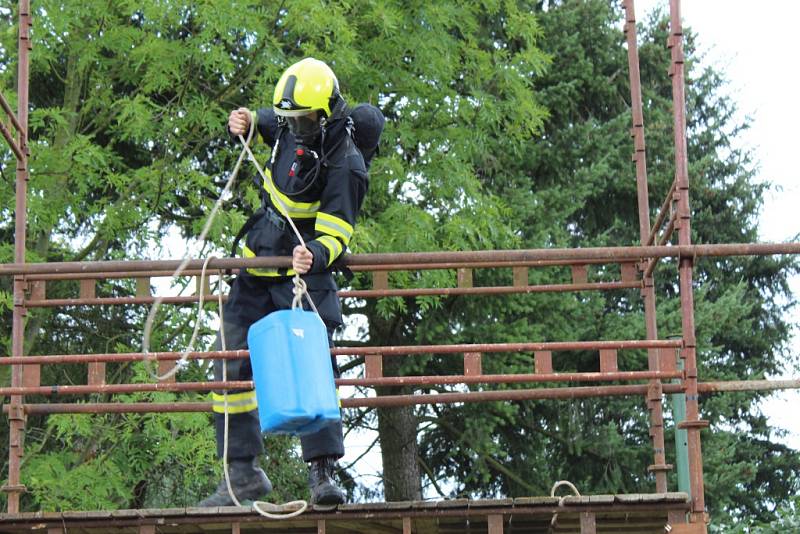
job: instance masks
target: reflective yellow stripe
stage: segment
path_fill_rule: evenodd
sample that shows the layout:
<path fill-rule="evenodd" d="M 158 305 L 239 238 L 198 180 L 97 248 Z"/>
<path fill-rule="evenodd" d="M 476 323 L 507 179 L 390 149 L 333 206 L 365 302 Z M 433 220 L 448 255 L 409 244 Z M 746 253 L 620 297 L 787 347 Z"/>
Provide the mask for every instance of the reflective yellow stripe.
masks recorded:
<path fill-rule="evenodd" d="M 275 277 L 282 276 L 294 276 L 296 272 L 292 269 L 288 269 L 286 274 L 281 274 L 276 268 L 248 268 L 247 272 L 255 276 Z M 243 256 L 246 258 L 252 258 L 257 256 L 246 244 L 243 247 Z"/>
<path fill-rule="evenodd" d="M 243 393 L 227 394 L 227 414 L 234 414 L 245 413 L 257 409 L 257 403 L 255 391 L 251 390 Z M 225 395 L 212 392 L 212 412 L 224 414 L 226 410 L 226 406 Z"/>
<path fill-rule="evenodd" d="M 322 212 L 318 212 L 316 216 L 315 229 L 319 232 L 341 238 L 344 244 L 347 245 L 352 237 L 353 232 L 353 228 L 347 221 L 332 215 Z"/>
<path fill-rule="evenodd" d="M 342 406 L 342 400 L 341 400 L 339 387 L 337 387 L 336 389 L 336 393 L 338 404 L 338 406 L 341 410 Z"/>
<path fill-rule="evenodd" d="M 339 240 L 333 237 L 325 235 L 320 237 L 316 240 L 321 243 L 329 251 L 329 255 L 328 266 L 340 255 L 343 250 L 343 246 Z"/>
<path fill-rule="evenodd" d="M 255 399 L 255 390 L 249 390 L 249 391 L 238 393 L 228 393 L 227 396 L 228 403 L 237 403 L 241 401 Z M 226 395 L 212 392 L 211 394 L 213 402 L 223 402 Z"/>
<path fill-rule="evenodd" d="M 315 218 L 320 205 L 320 201 L 310 202 L 306 202 L 294 201 L 279 191 L 272 180 L 271 171 L 267 168 L 265 172 L 266 179 L 263 183 L 263 187 L 268 193 L 273 203 L 281 214 L 283 214 L 284 209 L 288 210 L 288 215 L 294 219 L 304 219 Z"/>

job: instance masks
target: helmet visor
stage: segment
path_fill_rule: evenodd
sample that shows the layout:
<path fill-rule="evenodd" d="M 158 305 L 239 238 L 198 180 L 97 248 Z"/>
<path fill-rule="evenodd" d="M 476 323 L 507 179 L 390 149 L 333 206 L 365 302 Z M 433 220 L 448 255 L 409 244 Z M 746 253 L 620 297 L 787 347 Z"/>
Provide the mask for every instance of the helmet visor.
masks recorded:
<path fill-rule="evenodd" d="M 321 131 L 320 121 L 318 119 L 318 112 L 311 112 L 313 113 L 292 117 L 285 117 L 290 131 L 296 138 L 300 138 L 304 140 L 315 140 Z"/>

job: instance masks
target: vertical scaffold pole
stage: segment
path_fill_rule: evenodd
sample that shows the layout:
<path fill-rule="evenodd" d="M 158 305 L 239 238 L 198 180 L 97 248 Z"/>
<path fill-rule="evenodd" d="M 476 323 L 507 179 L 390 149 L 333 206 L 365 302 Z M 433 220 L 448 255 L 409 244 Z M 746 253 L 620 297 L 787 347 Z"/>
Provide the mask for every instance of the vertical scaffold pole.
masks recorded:
<path fill-rule="evenodd" d="M 17 120 L 22 129 L 18 136 L 18 146 L 22 149 L 23 157 L 17 159 L 16 178 L 15 229 L 15 263 L 25 263 L 26 237 L 26 206 L 29 150 L 27 137 L 28 121 L 29 77 L 29 53 L 31 49 L 30 30 L 31 25 L 30 0 L 19 0 L 18 77 L 18 107 Z M 11 396 L 9 408 L 9 453 L 8 484 L 3 488 L 8 494 L 8 513 L 19 513 L 20 494 L 26 490 L 20 482 L 20 468 L 24 442 L 25 420 L 23 396 Z M 24 296 L 26 284 L 25 276 L 14 276 L 12 328 L 12 356 L 24 356 L 24 322 L 26 314 L 24 303 Z M 23 386 L 23 366 L 13 364 L 11 374 L 11 386 Z"/>
<path fill-rule="evenodd" d="M 634 143 L 633 159 L 636 169 L 638 208 L 641 245 L 645 246 L 649 245 L 650 225 L 650 216 L 643 112 L 635 13 L 633 0 L 625 0 L 625 31 L 627 46 L 632 115 L 632 126 L 631 133 Z M 666 463 L 661 380 L 651 380 L 646 401 L 650 412 L 650 431 L 654 452 L 654 463 L 648 467 L 655 474 L 656 492 L 667 492 L 667 472 L 672 467 Z M 644 277 L 642 295 L 644 300 L 646 335 L 647 339 L 658 339 L 656 316 L 656 306 L 653 275 Z M 663 370 L 659 349 L 648 349 L 648 368 L 652 371 Z"/>
<path fill-rule="evenodd" d="M 698 526 L 698 532 L 705 532 L 705 510 L 703 472 L 700 432 L 708 423 L 700 420 L 699 415 L 696 345 L 692 282 L 694 257 L 679 257 L 680 294 L 682 313 L 682 333 L 684 345 L 683 353 L 685 368 L 686 421 L 680 426 L 687 430 L 690 481 L 692 500 L 690 522 Z M 680 0 L 670 0 L 670 35 L 667 42 L 671 53 L 670 75 L 672 83 L 675 153 L 675 172 L 678 218 L 676 222 L 680 246 L 691 246 L 691 216 L 689 200 L 689 187 L 687 147 L 683 40 L 681 19 Z"/>

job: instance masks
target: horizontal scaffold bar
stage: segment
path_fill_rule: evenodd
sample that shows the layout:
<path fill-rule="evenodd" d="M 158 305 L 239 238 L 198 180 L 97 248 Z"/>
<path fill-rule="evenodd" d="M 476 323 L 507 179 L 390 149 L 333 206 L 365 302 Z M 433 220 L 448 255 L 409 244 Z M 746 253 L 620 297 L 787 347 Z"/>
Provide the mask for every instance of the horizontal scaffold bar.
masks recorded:
<path fill-rule="evenodd" d="M 635 261 L 647 258 L 719 256 L 791 254 L 800 254 L 800 243 L 753 243 L 747 244 L 710 244 L 706 245 L 607 247 L 563 249 L 545 249 L 410 253 L 391 253 L 348 255 L 343 258 L 342 263 L 347 266 L 363 266 L 422 265 L 434 263 L 451 263 L 455 266 L 466 267 L 475 262 L 549 260 L 581 261 L 586 260 Z M 178 260 L 137 260 L 129 261 L 73 262 L 16 264 L 0 264 L 0 275 L 44 274 L 48 273 L 129 272 L 176 269 L 182 262 Z M 291 267 L 291 257 L 223 258 L 209 260 L 208 269 L 231 269 L 243 267 Z M 197 259 L 187 262 L 186 269 L 200 269 L 206 260 Z"/>
<path fill-rule="evenodd" d="M 442 404 L 496 401 L 515 401 L 545 399 L 564 399 L 615 396 L 647 395 L 649 385 L 623 385 L 500 390 L 407 395 L 349 398 L 341 398 L 341 407 L 346 408 L 399 406 L 421 404 Z M 75 403 L 25 404 L 26 413 L 97 413 L 124 412 L 128 413 L 206 411 L 211 411 L 211 403 L 201 402 L 177 403 Z M 676 384 L 662 385 L 663 393 L 678 393 L 684 390 L 683 386 Z M 252 390 L 252 382 L 240 381 L 227 383 L 226 389 L 244 389 L 243 385 L 249 384 Z M 222 389 L 222 383 L 202 383 L 209 390 L 213 389 L 218 390 Z M 164 384 L 160 391 L 175 391 L 180 384 Z"/>
<path fill-rule="evenodd" d="M 337 386 L 409 386 L 413 385 L 428 386 L 451 384 L 562 382 L 595 381 L 621 381 L 682 378 L 682 372 L 630 371 L 626 372 L 609 372 L 528 374 L 463 375 L 384 377 L 376 378 L 340 378 L 335 380 Z M 233 381 L 227 382 L 142 383 L 132 384 L 65 385 L 9 387 L 0 388 L 0 396 L 21 395 L 49 395 L 116 394 L 142 392 L 165 391 L 175 392 L 242 389 L 253 389 L 253 381 Z"/>
<path fill-rule="evenodd" d="M 376 271 L 427 270 L 473 268 L 477 269 L 488 268 L 540 267 L 574 265 L 607 264 L 608 260 L 541 260 L 473 262 L 466 266 L 461 262 L 421 263 L 382 265 L 349 265 L 350 270 L 363 272 Z M 128 278 L 149 277 L 173 277 L 175 269 L 167 270 L 99 272 L 59 273 L 30 274 L 25 277 L 29 280 L 66 280 Z M 185 269 L 180 276 L 198 276 L 202 274 L 202 269 Z M 635 260 L 628 260 L 625 262 L 632 262 Z"/>
<path fill-rule="evenodd" d="M 574 292 L 598 290 L 600 291 L 641 288 L 643 284 L 639 281 L 633 282 L 606 282 L 567 284 L 554 284 L 523 286 L 461 287 L 451 288 L 423 288 L 356 290 L 340 290 L 337 294 L 342 298 L 373 298 L 431 296 L 487 295 L 540 293 L 551 292 Z M 148 297 L 114 297 L 25 300 L 25 306 L 30 308 L 93 305 L 146 305 L 154 303 L 157 299 L 163 304 L 192 304 L 198 302 L 199 295 L 192 296 Z M 212 305 L 217 303 L 217 298 L 206 295 L 205 302 Z M 227 295 L 223 295 L 223 301 L 227 301 Z"/>
<path fill-rule="evenodd" d="M 511 390 L 425 395 L 405 395 L 342 399 L 342 406 L 346 408 L 398 406 L 413 404 L 443 404 L 447 403 L 549 399 L 564 399 L 609 396 L 646 395 L 649 387 L 645 385 L 629 385 L 627 386 L 608 386 L 568 388 L 547 388 L 523 390 Z M 210 412 L 213 405 L 209 402 L 139 403 L 68 403 L 24 404 L 26 414 L 33 415 L 77 413 L 161 413 Z M 698 393 L 708 393 L 734 391 L 765 391 L 783 389 L 800 389 L 800 379 L 774 380 L 711 382 L 698 383 Z M 676 384 L 666 384 L 661 387 L 664 394 L 683 393 L 683 386 Z M 8 413 L 9 404 L 3 406 L 3 413 Z M 597 392 L 598 387 L 605 388 L 602 392 Z"/>
<path fill-rule="evenodd" d="M 546 351 L 616 350 L 659 348 L 665 349 L 682 347 L 682 340 L 678 339 L 665 340 L 581 341 L 559 342 L 493 343 L 477 344 L 427 345 L 397 346 L 347 347 L 337 347 L 330 350 L 334 356 L 431 354 L 473 353 L 477 352 L 486 353 Z M 0 357 L 0 365 L 60 364 L 136 361 L 176 360 L 181 358 L 181 352 L 152 352 L 148 353 L 118 353 L 26 356 L 16 357 Z M 239 359 L 249 357 L 249 350 L 229 350 L 227 351 L 194 351 L 188 353 L 187 359 Z"/>

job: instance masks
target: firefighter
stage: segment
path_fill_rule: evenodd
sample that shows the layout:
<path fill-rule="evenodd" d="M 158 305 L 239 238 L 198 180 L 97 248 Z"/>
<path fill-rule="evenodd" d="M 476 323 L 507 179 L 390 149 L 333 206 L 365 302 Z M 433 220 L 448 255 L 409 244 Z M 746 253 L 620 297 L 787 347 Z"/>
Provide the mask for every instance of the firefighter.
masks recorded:
<path fill-rule="evenodd" d="M 292 256 L 292 268 L 242 270 L 233 282 L 228 301 L 224 308 L 224 327 L 227 349 L 247 349 L 247 332 L 250 325 L 275 310 L 291 308 L 293 277 L 296 272 L 302 276 L 319 313 L 327 328 L 330 346 L 334 330 L 342 324 L 341 306 L 337 294 L 337 286 L 331 273 L 335 262 L 347 248 L 361 206 L 368 188 L 368 165 L 377 148 L 384 121 L 377 107 L 364 104 L 350 110 L 340 93 L 337 78 L 327 64 L 313 58 L 307 58 L 290 66 L 281 76 L 275 88 L 272 109 L 258 109 L 256 123 L 258 133 L 272 148 L 272 155 L 265 168 L 267 179 L 262 185 L 262 205 L 246 223 L 237 240 L 244 235 L 243 257 L 268 256 Z M 239 500 L 257 500 L 270 492 L 273 486 L 257 462 L 264 449 L 257 411 L 255 391 L 229 391 L 227 401 L 229 420 L 227 458 L 232 489 Z M 301 438 L 303 460 L 309 464 L 309 483 L 313 504 L 342 504 L 346 497 L 333 478 L 336 462 L 344 453 L 342 426 L 338 423 Z M 222 457 L 224 440 L 224 405 L 222 392 L 213 392 L 212 397 L 216 428 L 218 457 Z M 250 116 L 245 108 L 231 111 L 228 121 L 229 134 L 246 136 L 250 126 Z M 250 380 L 252 376 L 249 360 L 227 360 L 227 380 Z M 224 478 L 213 494 L 201 502 L 200 506 L 232 506 Z M 285 218 L 283 205 L 299 230 L 307 246 L 302 246 Z M 215 360 L 215 380 L 222 380 L 222 360 Z M 334 375 L 338 377 L 337 361 L 331 357 Z M 222 348 L 218 337 L 215 348 Z"/>

